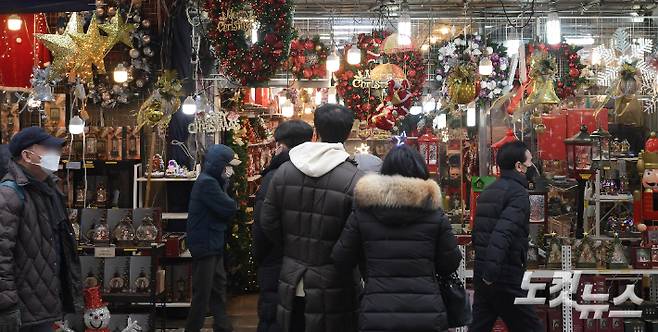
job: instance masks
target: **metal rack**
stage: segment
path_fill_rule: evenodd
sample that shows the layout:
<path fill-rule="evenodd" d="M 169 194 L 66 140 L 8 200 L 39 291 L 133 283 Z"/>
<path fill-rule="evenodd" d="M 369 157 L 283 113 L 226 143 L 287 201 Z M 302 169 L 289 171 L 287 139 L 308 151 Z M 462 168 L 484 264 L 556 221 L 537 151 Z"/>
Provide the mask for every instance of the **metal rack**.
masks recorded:
<path fill-rule="evenodd" d="M 595 218 L 594 235 L 598 237 L 601 236 L 601 221 L 611 215 L 616 209 L 621 208 L 628 209 L 628 203 L 633 203 L 633 196 L 630 194 L 608 195 L 601 195 L 601 170 L 597 170 L 596 173 L 594 183 L 594 190 L 593 197 L 588 199 L 590 201 L 595 203 Z M 605 210 L 602 216 L 601 205 L 603 203 L 609 203 L 613 205 Z M 589 230 L 590 234 L 591 230 Z"/>

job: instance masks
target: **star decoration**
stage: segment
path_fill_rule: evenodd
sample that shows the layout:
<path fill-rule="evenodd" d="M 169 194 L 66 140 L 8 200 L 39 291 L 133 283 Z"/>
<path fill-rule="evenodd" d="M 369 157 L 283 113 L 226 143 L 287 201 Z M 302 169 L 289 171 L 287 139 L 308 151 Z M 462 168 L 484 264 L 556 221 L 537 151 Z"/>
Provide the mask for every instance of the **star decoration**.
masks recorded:
<path fill-rule="evenodd" d="M 357 154 L 369 154 L 370 146 L 365 143 L 363 143 L 355 149 Z"/>
<path fill-rule="evenodd" d="M 71 37 L 72 34 L 83 32 L 83 26 L 82 17 L 75 12 L 73 12 L 70 17 L 65 30 L 64 34 L 34 34 L 36 38 L 40 40 L 53 54 L 53 60 L 50 66 L 49 78 L 53 79 L 69 72 L 75 63 L 76 59 L 75 55 L 77 50 L 77 46 Z"/>
<path fill-rule="evenodd" d="M 406 132 L 402 132 L 402 134 L 393 136 L 392 141 L 397 145 L 395 146 L 400 146 L 405 144 L 407 140 L 407 136 Z"/>
<path fill-rule="evenodd" d="M 107 53 L 113 46 L 113 42 L 110 38 L 100 35 L 98 24 L 95 15 L 93 15 L 86 34 L 78 33 L 72 33 L 71 37 L 77 46 L 76 59 L 76 65 L 74 69 L 75 74 L 82 79 L 89 79 L 93 77 L 92 65 L 95 65 L 99 73 L 104 74 L 105 72 L 104 58 Z"/>
<path fill-rule="evenodd" d="M 111 20 L 110 23 L 101 24 L 100 27 L 104 32 L 108 34 L 113 44 L 120 42 L 129 47 L 129 48 L 133 48 L 131 33 L 135 30 L 135 25 L 124 22 L 124 21 L 121 15 L 117 13 Z"/>

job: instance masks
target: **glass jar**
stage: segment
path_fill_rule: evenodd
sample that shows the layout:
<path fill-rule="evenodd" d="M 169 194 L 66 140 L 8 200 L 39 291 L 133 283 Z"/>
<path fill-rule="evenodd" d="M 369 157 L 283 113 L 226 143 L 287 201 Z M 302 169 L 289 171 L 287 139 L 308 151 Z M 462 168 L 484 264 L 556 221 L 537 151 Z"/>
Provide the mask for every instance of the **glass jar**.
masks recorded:
<path fill-rule="evenodd" d="M 100 221 L 93 230 L 93 243 L 96 245 L 101 244 L 105 245 L 109 244 L 110 240 L 110 231 L 108 227 L 107 223 L 104 217 L 102 217 Z"/>
<path fill-rule="evenodd" d="M 131 219 L 129 211 L 121 220 L 114 229 L 113 234 L 115 240 L 118 246 L 131 246 L 134 244 L 135 236 L 135 231 L 132 218 Z"/>
<path fill-rule="evenodd" d="M 97 188 L 96 193 L 96 206 L 100 208 L 105 208 L 107 205 L 107 189 L 106 189 L 104 184 L 100 183 Z"/>
<path fill-rule="evenodd" d="M 95 287 L 99 285 L 99 281 L 92 271 L 89 271 L 86 278 L 85 278 L 83 283 L 85 288 L 90 288 Z"/>
<path fill-rule="evenodd" d="M 138 240 L 145 245 L 149 245 L 157 239 L 159 230 L 157 226 L 154 223 L 153 218 L 149 217 L 146 217 L 142 220 L 142 224 L 137 228 L 136 235 Z"/>
<path fill-rule="evenodd" d="M 147 276 L 143 269 L 142 269 L 138 277 L 135 281 L 135 289 L 137 293 L 148 293 L 150 290 L 150 280 Z"/>
<path fill-rule="evenodd" d="M 113 278 L 109 280 L 110 292 L 113 293 L 120 293 L 124 291 L 125 287 L 125 281 L 123 277 L 121 277 L 118 271 L 116 271 L 113 276 Z"/>

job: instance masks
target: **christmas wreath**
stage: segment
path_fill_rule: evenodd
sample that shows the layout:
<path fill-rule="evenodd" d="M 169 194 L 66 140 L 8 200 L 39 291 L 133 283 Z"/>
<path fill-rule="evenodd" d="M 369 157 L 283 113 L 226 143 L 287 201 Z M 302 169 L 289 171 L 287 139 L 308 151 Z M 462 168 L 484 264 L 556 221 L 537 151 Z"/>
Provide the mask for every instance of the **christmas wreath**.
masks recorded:
<path fill-rule="evenodd" d="M 417 50 L 387 54 L 382 53 L 382 47 L 384 40 L 391 33 L 386 31 L 374 31 L 368 34 L 359 34 L 357 46 L 361 51 L 362 57 L 361 62 L 355 65 L 347 64 L 346 55 L 342 57 L 341 69 L 336 72 L 337 84 L 336 88 L 339 97 L 343 99 L 347 107 L 354 111 L 359 120 L 368 121 L 378 113 L 378 107 L 383 99 L 380 91 L 373 91 L 369 88 L 355 87 L 353 82 L 357 76 L 371 70 L 381 63 L 398 65 L 406 74 L 407 87 L 412 99 L 418 98 L 421 94 L 426 79 L 425 75 L 426 65 L 421 54 Z M 382 84 L 380 89 L 385 89 L 388 85 Z M 352 46 L 346 45 L 345 52 Z"/>
<path fill-rule="evenodd" d="M 292 24 L 292 13 L 293 3 L 289 0 L 209 0 L 206 4 L 206 9 L 209 14 L 211 25 L 208 33 L 208 37 L 215 49 L 220 60 L 220 66 L 226 74 L 243 85 L 247 85 L 264 82 L 269 79 L 287 58 L 289 45 L 294 36 L 294 32 Z M 245 31 L 251 31 L 251 16 L 258 24 L 258 41 L 250 46 L 245 36 Z"/>
<path fill-rule="evenodd" d="M 477 68 L 482 58 L 489 57 L 492 63 L 493 71 L 491 75 L 480 77 L 480 86 L 478 98 L 486 100 L 492 100 L 502 95 L 503 88 L 508 85 L 509 60 L 508 60 L 505 47 L 499 43 L 491 42 L 484 42 L 480 36 L 468 34 L 465 36 L 462 34 L 447 42 L 437 49 L 433 48 L 430 56 L 436 63 L 435 76 L 435 80 L 438 85 L 442 95 L 447 96 L 447 81 L 452 69 L 462 65 L 467 65 Z"/>
<path fill-rule="evenodd" d="M 319 40 L 319 35 L 312 38 L 306 38 L 296 39 L 291 42 L 289 60 L 289 67 L 293 75 L 299 80 L 306 79 L 306 80 L 324 78 L 326 75 L 326 62 L 329 51 L 329 48 Z"/>
<path fill-rule="evenodd" d="M 547 52 L 550 58 L 554 59 L 557 65 L 555 76 L 555 81 L 556 93 L 561 100 L 575 95 L 575 91 L 587 83 L 587 79 L 582 75 L 582 71 L 586 66 L 582 64 L 581 59 L 577 52 L 583 47 L 573 46 L 563 42 L 556 45 L 549 45 L 542 43 L 538 44 L 534 43 L 529 43 L 527 47 L 527 55 L 528 59 L 537 50 Z M 526 63 L 530 63 L 529 59 Z"/>

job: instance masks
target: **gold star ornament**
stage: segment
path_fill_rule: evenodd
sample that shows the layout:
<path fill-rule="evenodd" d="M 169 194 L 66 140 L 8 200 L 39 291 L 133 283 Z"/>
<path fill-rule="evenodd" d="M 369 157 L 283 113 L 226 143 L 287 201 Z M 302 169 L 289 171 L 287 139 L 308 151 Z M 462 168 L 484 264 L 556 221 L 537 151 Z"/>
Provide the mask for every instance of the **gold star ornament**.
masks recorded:
<path fill-rule="evenodd" d="M 111 20 L 110 23 L 101 24 L 100 27 L 109 37 L 113 44 L 120 42 L 129 47 L 129 48 L 133 48 L 132 39 L 131 33 L 135 30 L 135 24 L 126 23 L 123 19 L 121 15 L 117 13 Z"/>
<path fill-rule="evenodd" d="M 72 33 L 83 33 L 83 26 L 82 17 L 73 11 L 70 17 L 65 30 L 63 34 L 46 34 L 34 33 L 35 37 L 41 41 L 53 54 L 53 59 L 50 66 L 51 69 L 49 78 L 52 79 L 59 77 L 68 73 L 74 66 L 76 61 L 75 56 L 77 50 L 77 46 L 71 37 Z"/>
<path fill-rule="evenodd" d="M 95 14 L 93 15 L 86 33 L 72 33 L 71 36 L 77 47 L 76 57 L 76 65 L 73 71 L 81 79 L 87 80 L 93 77 L 92 65 L 96 66 L 98 73 L 102 74 L 106 73 L 104 62 L 104 58 L 113 45 L 113 41 L 109 37 L 101 36 Z"/>

